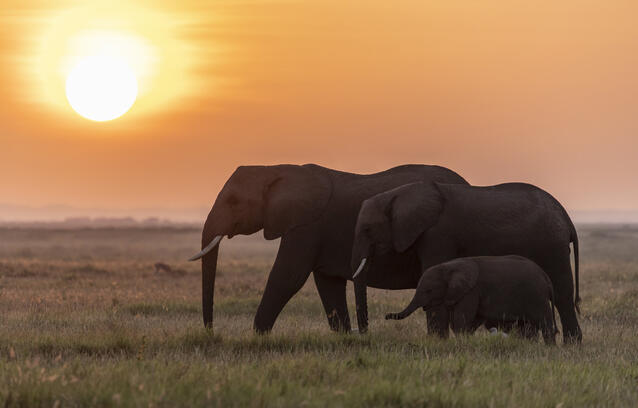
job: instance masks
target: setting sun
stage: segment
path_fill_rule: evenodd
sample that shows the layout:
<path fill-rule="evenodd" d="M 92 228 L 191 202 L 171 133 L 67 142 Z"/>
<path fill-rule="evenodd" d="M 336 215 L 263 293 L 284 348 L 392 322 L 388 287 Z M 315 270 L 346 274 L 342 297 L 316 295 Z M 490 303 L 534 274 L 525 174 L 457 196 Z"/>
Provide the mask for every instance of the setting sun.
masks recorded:
<path fill-rule="evenodd" d="M 132 70 L 125 62 L 112 57 L 98 56 L 85 58 L 73 68 L 67 78 L 66 85 L 66 93 L 69 103 L 76 112 L 85 118 L 96 121 L 106 121 L 114 119 L 126 113 L 131 107 L 135 101 L 138 89 L 137 80 Z"/>
<path fill-rule="evenodd" d="M 179 20 L 190 18 L 186 15 L 168 11 L 164 8 L 152 6 L 148 3 L 131 4 L 131 2 L 116 0 L 97 0 L 85 3 L 77 3 L 66 8 L 60 7 L 51 11 L 45 23 L 37 24 L 32 39 L 24 49 L 24 56 L 15 67 L 27 80 L 23 92 L 25 98 L 46 109 L 62 123 L 83 126 L 73 111 L 84 118 L 99 122 L 115 119 L 126 113 L 127 121 L 137 121 L 181 105 L 182 100 L 195 97 L 203 88 L 196 73 L 203 60 L 198 46 L 185 40 Z M 205 53 L 209 57 L 215 48 L 210 46 Z"/>

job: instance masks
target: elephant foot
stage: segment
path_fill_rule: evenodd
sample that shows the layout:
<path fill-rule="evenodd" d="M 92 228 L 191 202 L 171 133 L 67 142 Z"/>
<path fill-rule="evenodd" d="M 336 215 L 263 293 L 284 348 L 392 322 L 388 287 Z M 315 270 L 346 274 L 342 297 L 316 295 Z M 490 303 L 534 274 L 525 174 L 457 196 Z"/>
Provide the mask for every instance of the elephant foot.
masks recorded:
<path fill-rule="evenodd" d="M 429 331 L 427 332 L 427 336 L 431 338 L 444 339 L 448 339 L 449 337 L 449 330 L 446 331 L 442 330 L 438 330 L 436 331 Z"/>
<path fill-rule="evenodd" d="M 272 329 L 272 326 L 259 326 L 255 324 L 253 327 L 254 330 L 256 334 L 261 335 L 265 335 L 270 333 Z"/>
<path fill-rule="evenodd" d="M 582 342 L 582 332 L 579 326 L 573 329 L 564 329 L 563 332 L 563 340 L 564 344 L 581 344 Z"/>
<path fill-rule="evenodd" d="M 563 343 L 573 345 L 577 344 L 578 345 L 582 344 L 582 333 L 580 330 L 576 333 L 564 333 L 563 339 Z"/>
<path fill-rule="evenodd" d="M 359 333 L 358 334 L 362 335 L 366 334 L 368 330 L 366 329 L 352 328 L 350 332 L 350 333 L 355 334 Z"/>
<path fill-rule="evenodd" d="M 330 330 L 336 333 L 349 333 L 356 330 L 358 329 L 351 328 L 348 324 L 347 326 L 343 325 L 334 325 L 336 326 L 331 325 L 330 328 Z"/>

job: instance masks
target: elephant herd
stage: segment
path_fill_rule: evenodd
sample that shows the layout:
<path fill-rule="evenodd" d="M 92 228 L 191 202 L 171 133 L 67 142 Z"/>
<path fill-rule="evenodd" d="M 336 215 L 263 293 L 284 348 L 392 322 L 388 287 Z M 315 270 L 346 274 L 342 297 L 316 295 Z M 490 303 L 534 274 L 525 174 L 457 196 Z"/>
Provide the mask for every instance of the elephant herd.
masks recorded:
<path fill-rule="evenodd" d="M 402 319 L 420 307 L 426 311 L 428 332 L 446 337 L 450 326 L 454 332 L 472 332 L 482 324 L 507 331 L 516 325 L 527 337 L 535 337 L 540 329 L 546 342 L 553 342 L 556 329 L 553 307 L 559 312 L 565 342 L 581 342 L 582 334 L 577 318 L 579 295 L 578 238 L 573 224 L 563 206 L 548 193 L 530 184 L 509 183 L 486 187 L 470 186 L 460 175 L 444 167 L 427 165 L 404 165 L 374 174 L 363 175 L 338 171 L 312 164 L 303 165 L 241 166 L 231 175 L 218 195 L 203 227 L 201 251 L 189 260 L 202 259 L 202 296 L 204 325 L 212 328 L 214 290 L 219 244 L 223 236 L 248 235 L 262 230 L 267 240 L 281 238 L 279 249 L 254 320 L 254 329 L 261 334 L 270 331 L 282 309 L 312 273 L 331 329 L 349 332 L 351 327 L 346 299 L 346 282 L 354 280 L 358 327 L 361 332 L 368 330 L 367 286 L 384 289 L 417 289 L 413 300 L 403 312 L 386 315 L 387 319 Z M 574 243 L 575 285 L 572 276 L 570 247 Z"/>

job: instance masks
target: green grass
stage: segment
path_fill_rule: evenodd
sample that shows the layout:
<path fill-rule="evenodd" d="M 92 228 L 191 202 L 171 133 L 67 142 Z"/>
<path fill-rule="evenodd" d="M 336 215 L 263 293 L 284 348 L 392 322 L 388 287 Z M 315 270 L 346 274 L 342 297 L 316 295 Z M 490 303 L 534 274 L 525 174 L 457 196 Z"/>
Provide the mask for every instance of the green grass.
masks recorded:
<path fill-rule="evenodd" d="M 53 406 L 286 406 L 525 407 L 638 406 L 638 246 L 638 229 L 631 227 L 588 226 L 580 228 L 582 267 L 581 277 L 583 345 L 551 347 L 513 337 L 491 337 L 483 329 L 469 337 L 453 337 L 446 341 L 427 337 L 423 312 L 400 322 L 383 320 L 384 313 L 404 307 L 413 292 L 370 290 L 370 333 L 347 335 L 330 332 L 312 278 L 284 309 L 271 335 L 261 336 L 252 333 L 252 324 L 276 246 L 252 237 L 223 243 L 216 295 L 214 332 L 201 328 L 199 265 L 184 262 L 199 242 L 197 230 L 138 230 L 18 231 L 0 230 L 0 406 L 14 407 Z M 184 271 L 183 277 L 154 272 L 152 265 L 160 260 Z M 354 309 L 351 284 L 348 289 L 351 316 Z"/>

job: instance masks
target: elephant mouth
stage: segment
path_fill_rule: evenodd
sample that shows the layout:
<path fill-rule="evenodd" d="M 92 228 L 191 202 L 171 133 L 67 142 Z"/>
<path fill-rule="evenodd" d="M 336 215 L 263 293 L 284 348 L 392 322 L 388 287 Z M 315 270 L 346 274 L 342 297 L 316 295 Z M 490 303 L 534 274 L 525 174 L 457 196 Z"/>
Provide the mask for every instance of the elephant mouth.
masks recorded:
<path fill-rule="evenodd" d="M 228 239 L 230 239 L 236 235 L 238 235 L 239 223 L 240 222 L 234 222 L 231 228 L 231 232 L 227 234 Z"/>

